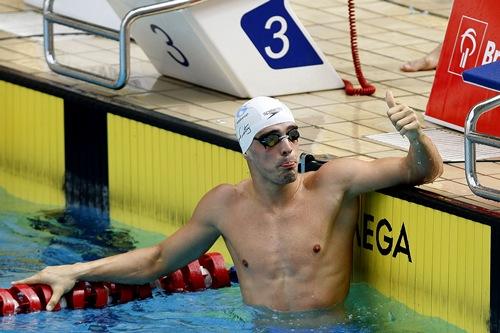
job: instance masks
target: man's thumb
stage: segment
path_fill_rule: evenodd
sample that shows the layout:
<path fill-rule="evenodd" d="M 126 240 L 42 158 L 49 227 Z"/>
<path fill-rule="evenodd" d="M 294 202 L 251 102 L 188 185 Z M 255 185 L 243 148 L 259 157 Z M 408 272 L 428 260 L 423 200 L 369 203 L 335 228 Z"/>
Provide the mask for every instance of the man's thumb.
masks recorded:
<path fill-rule="evenodd" d="M 58 291 L 54 291 L 49 302 L 47 303 L 46 310 L 48 311 L 52 311 L 57 305 L 59 301 L 62 296 L 62 293 Z"/>
<path fill-rule="evenodd" d="M 391 91 L 389 90 L 387 90 L 385 99 L 388 106 L 390 108 L 394 107 L 396 104 L 394 97 Z"/>
<path fill-rule="evenodd" d="M 53 311 L 57 305 L 58 304 L 57 300 L 53 298 L 47 305 L 46 308 L 47 311 Z"/>

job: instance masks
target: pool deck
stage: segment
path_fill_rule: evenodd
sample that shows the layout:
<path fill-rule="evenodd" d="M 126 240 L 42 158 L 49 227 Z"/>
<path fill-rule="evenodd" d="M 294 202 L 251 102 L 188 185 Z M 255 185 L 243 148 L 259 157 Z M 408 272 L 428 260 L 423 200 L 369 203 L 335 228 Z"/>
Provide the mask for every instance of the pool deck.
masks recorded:
<path fill-rule="evenodd" d="M 398 69 L 404 61 L 421 57 L 443 41 L 452 0 L 356 0 L 356 11 L 360 56 L 365 77 L 378 88 L 374 96 L 347 96 L 343 90 L 331 90 L 282 96 L 279 98 L 291 107 L 301 128 L 301 150 L 317 155 L 358 158 L 368 160 L 389 156 L 404 156 L 405 151 L 367 139 L 367 135 L 395 131 L 386 116 L 385 91 L 390 88 L 398 101 L 413 107 L 422 118 L 431 90 L 435 71 L 404 73 Z M 38 35 L 22 37 L 0 29 L 0 65 L 80 91 L 88 95 L 111 100 L 117 103 L 133 104 L 233 135 L 233 113 L 245 100 L 163 76 L 157 72 L 140 48 L 132 44 L 131 77 L 127 86 L 117 91 L 103 88 L 56 74 L 50 71 L 43 56 L 42 38 Z M 349 44 L 346 0 L 291 0 L 294 10 L 341 77 L 356 82 Z M 60 61 L 110 75 L 118 70 L 117 43 L 88 35 L 68 35 L 56 37 L 56 46 Z M 419 187 L 449 198 L 500 213 L 500 202 L 484 199 L 473 194 L 467 185 L 463 163 L 445 163 L 443 175 L 434 182 Z M 477 167 L 482 185 L 500 189 L 500 161 L 482 161 Z M 22 12 L 40 12 L 26 5 L 20 0 L 0 0 L 0 14 Z M 29 26 L 34 24 L 29 20 L 19 20 L 15 24 Z M 426 128 L 440 127 L 425 121 Z"/>

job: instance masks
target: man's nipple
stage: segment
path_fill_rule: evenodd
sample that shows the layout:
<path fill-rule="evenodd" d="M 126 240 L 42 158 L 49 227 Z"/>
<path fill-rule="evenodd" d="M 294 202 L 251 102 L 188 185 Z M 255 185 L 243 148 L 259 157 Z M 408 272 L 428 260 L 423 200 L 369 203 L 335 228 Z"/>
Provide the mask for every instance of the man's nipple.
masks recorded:
<path fill-rule="evenodd" d="M 248 260 L 243 259 L 242 262 L 242 263 L 244 267 L 248 267 L 249 265 L 247 261 Z"/>
<path fill-rule="evenodd" d="M 321 250 L 321 246 L 319 244 L 315 244 L 317 245 L 314 245 L 313 250 L 314 253 L 319 253 Z"/>

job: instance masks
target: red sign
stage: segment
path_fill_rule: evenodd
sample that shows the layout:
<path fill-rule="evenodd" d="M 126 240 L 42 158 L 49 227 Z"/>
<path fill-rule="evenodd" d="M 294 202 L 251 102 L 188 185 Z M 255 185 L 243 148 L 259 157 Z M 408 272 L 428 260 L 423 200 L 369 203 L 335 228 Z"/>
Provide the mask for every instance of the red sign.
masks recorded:
<path fill-rule="evenodd" d="M 455 0 L 450 17 L 433 86 L 425 115 L 427 119 L 436 123 L 462 131 L 466 117 L 471 108 L 478 103 L 494 96 L 499 93 L 488 89 L 463 82 L 461 75 L 463 71 L 499 60 L 500 56 L 500 22 L 498 18 L 500 11 L 500 1 L 496 0 L 471 1 L 466 0 Z M 478 122 L 478 131 L 489 134 L 500 136 L 500 110 L 496 109 L 483 115 Z"/>

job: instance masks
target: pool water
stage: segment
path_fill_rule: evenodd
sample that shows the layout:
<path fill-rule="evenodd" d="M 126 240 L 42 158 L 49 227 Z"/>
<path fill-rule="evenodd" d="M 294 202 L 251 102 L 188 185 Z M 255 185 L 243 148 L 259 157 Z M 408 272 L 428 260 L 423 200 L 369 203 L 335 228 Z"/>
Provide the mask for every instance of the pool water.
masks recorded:
<path fill-rule="evenodd" d="M 281 313 L 248 306 L 243 303 L 238 285 L 234 284 L 228 288 L 187 293 L 167 294 L 158 289 L 153 290 L 153 298 L 107 307 L 102 309 L 64 310 L 57 312 L 43 312 L 0 317 L 0 332 L 7 332 L 307 332 L 463 332 L 461 330 L 440 319 L 420 315 L 401 304 L 382 295 L 365 283 L 353 283 L 345 304 L 346 316 L 341 319 L 326 311 L 313 311 L 294 313 Z M 129 227 L 114 221 L 110 224 L 107 219 L 86 215 L 83 210 L 75 209 L 71 211 L 33 204 L 13 197 L 0 187 L 0 288 L 9 288 L 11 281 L 26 277 L 48 265 L 64 264 L 94 259 L 153 244 L 161 240 L 164 236 Z"/>

